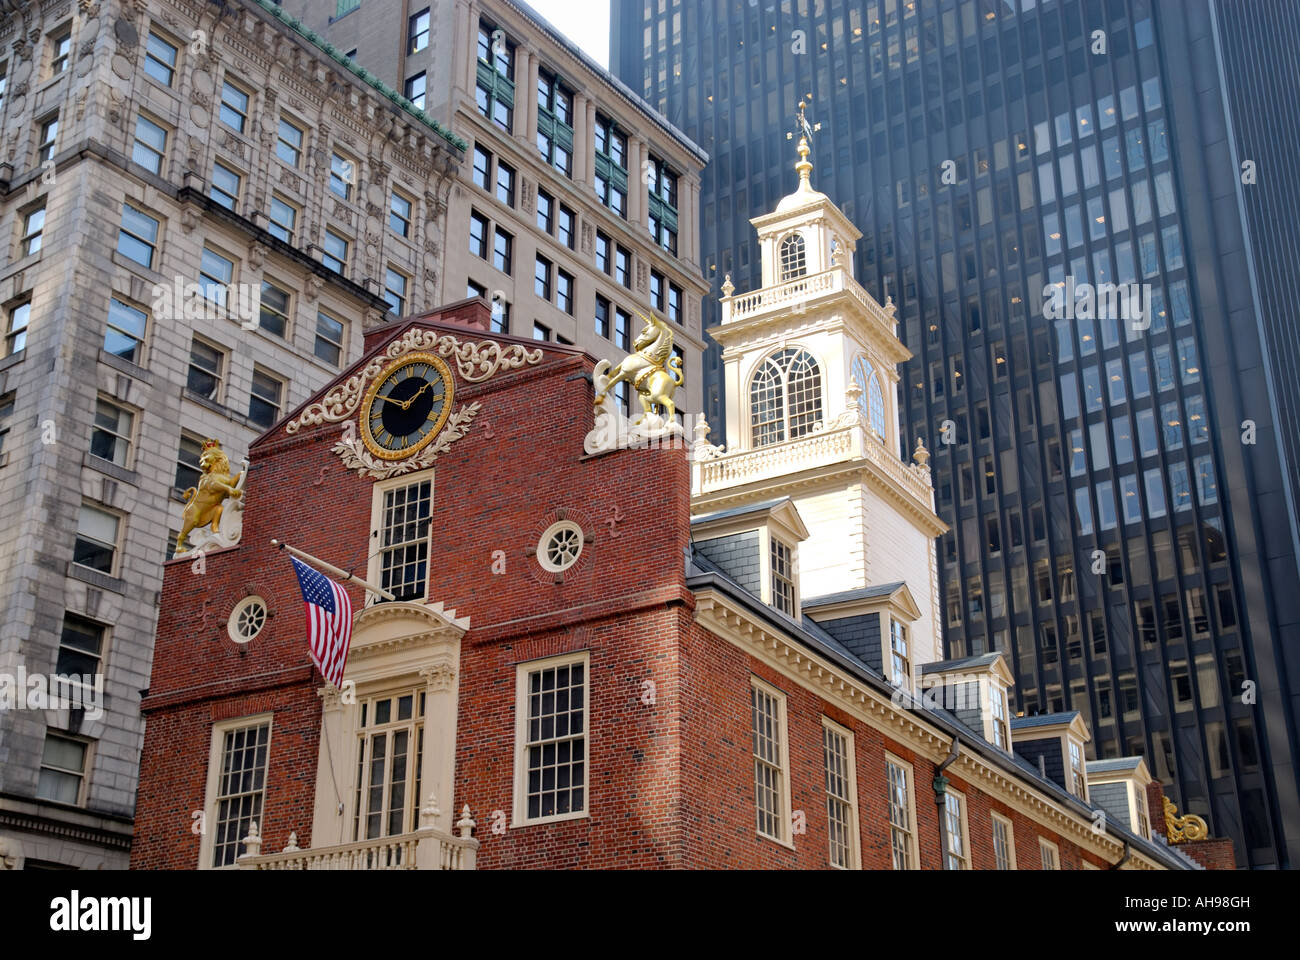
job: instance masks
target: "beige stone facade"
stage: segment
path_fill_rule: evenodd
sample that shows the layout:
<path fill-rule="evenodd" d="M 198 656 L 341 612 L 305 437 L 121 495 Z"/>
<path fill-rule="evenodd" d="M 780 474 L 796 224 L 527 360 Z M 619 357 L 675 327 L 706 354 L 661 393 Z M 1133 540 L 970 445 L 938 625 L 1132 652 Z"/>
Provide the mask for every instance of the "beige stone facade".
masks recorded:
<path fill-rule="evenodd" d="M 464 145 L 256 0 L 232 0 L 223 6 L 179 0 L 20 3 L 0 19 L 0 334 L 0 682 L 70 672 L 103 675 L 103 695 L 95 710 L 78 711 L 12 701 L 0 706 L 0 843 L 3 865 L 126 866 L 143 725 L 138 704 L 149 679 L 161 568 L 180 526 L 179 489 L 194 482 L 197 445 L 206 437 L 220 439 L 236 471 L 250 441 L 360 355 L 363 329 L 391 308 L 407 314 L 464 296 L 463 276 L 448 287 L 441 268 L 449 194 Z M 214 611 L 194 627 L 193 643 L 212 643 L 226 631 L 225 615 Z"/>
<path fill-rule="evenodd" d="M 574 47 L 525 4 L 496 0 L 364 0 L 359 5 L 333 0 L 290 0 L 283 7 L 385 82 L 415 97 L 423 90 L 425 109 L 470 143 L 449 201 L 445 280 L 449 298 L 479 289 L 502 305 L 509 333 L 576 344 L 595 356 L 619 361 L 642 324 L 634 312 L 655 310 L 671 321 L 687 374 L 677 409 L 691 416 L 703 410 L 700 300 L 708 288 L 701 277 L 698 217 L 699 175 L 708 157 L 636 95 Z M 621 173 L 628 180 L 621 216 L 596 188 L 608 166 L 600 159 L 602 134 L 610 122 L 626 148 Z M 655 194 L 661 164 L 675 180 L 676 253 L 651 238 L 650 223 L 662 206 Z M 486 87 L 513 100 L 501 124 L 479 109 L 480 90 Z M 567 169 L 539 147 L 538 130 L 558 141 L 572 141 Z M 488 224 L 488 257 L 478 256 L 470 247 L 472 216 Z M 511 237 L 510 270 L 499 269 L 491 248 L 499 229 Z M 553 200 L 552 226 L 545 230 L 539 217 L 539 190 Z M 573 278 L 573 294 L 566 306 L 558 291 L 558 270 Z M 562 207 L 574 215 L 571 243 L 566 241 L 558 224 Z M 475 182 L 476 147 L 490 156 L 481 185 Z M 549 266 L 549 289 L 537 285 L 538 256 Z M 497 190 L 502 164 L 513 173 L 513 188 Z M 630 254 L 625 284 L 619 279 L 619 249 Z M 609 266 L 603 268 L 598 248 L 603 236 L 609 243 Z M 610 305 L 608 327 L 602 330 L 598 297 Z M 480 30 L 492 62 L 481 59 Z M 619 310 L 626 314 L 626 336 L 620 335 Z M 565 106 L 556 107 L 555 85 Z"/>

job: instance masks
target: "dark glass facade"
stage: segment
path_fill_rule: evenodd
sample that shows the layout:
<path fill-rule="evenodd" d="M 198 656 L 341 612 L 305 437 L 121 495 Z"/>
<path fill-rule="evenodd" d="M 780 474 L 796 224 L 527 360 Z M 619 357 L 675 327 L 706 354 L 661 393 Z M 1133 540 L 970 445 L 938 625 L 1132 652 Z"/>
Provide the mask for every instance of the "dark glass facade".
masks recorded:
<path fill-rule="evenodd" d="M 1241 866 L 1278 867 L 1300 862 L 1294 693 L 1300 689 L 1300 538 L 1296 536 L 1300 342 L 1290 288 L 1297 277 L 1297 16 L 1283 0 L 878 0 L 751 3 L 746 0 L 612 0 L 611 57 L 614 72 L 709 152 L 700 211 L 706 275 L 718 288 L 728 272 L 740 291 L 761 286 L 751 217 L 767 212 L 792 188 L 790 130 L 798 100 L 811 95 L 816 183 L 864 232 L 855 254 L 858 279 L 881 301 L 892 295 L 913 360 L 905 367 L 900 402 L 905 435 L 923 437 L 933 454 L 939 513 L 953 528 L 940 544 L 950 657 L 1003 650 L 1017 676 L 1017 711 L 1081 710 L 1093 733 L 1091 756 L 1142 755 L 1181 809 L 1207 818 L 1213 834 L 1233 837 Z M 1079 294 L 1085 284 L 1137 284 L 1145 311 L 1136 319 L 1110 305 L 1055 315 L 1044 287 Z M 706 412 L 721 423 L 719 350 L 706 357 Z M 1255 161 L 1257 183 L 1244 185 L 1237 171 Z M 706 327 L 719 321 L 717 301 L 705 302 Z"/>

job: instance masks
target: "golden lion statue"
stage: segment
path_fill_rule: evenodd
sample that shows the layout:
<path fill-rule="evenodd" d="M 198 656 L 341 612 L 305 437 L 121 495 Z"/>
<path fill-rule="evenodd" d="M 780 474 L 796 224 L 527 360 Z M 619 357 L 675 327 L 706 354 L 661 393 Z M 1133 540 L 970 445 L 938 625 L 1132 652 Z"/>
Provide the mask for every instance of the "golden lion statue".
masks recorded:
<path fill-rule="evenodd" d="M 595 400 L 597 407 L 603 403 L 608 392 L 620 381 L 630 383 L 636 392 L 645 414 L 651 414 L 656 406 L 666 421 L 672 422 L 675 414 L 675 406 L 672 396 L 683 381 L 681 358 L 672 354 L 673 332 L 666 322 L 654 317 L 649 317 L 636 311 L 646 324 L 633 343 L 634 352 L 626 357 L 610 370 L 604 390 L 597 393 Z"/>
<path fill-rule="evenodd" d="M 213 534 L 218 534 L 224 501 L 228 498 L 241 498 L 244 492 L 239 485 L 242 473 L 229 474 L 229 460 L 216 439 L 207 439 L 203 445 L 199 463 L 202 474 L 197 486 L 186 489 L 183 494 L 186 504 L 183 513 L 183 524 L 177 540 L 177 553 L 184 551 L 186 539 L 193 530 L 209 526 Z"/>

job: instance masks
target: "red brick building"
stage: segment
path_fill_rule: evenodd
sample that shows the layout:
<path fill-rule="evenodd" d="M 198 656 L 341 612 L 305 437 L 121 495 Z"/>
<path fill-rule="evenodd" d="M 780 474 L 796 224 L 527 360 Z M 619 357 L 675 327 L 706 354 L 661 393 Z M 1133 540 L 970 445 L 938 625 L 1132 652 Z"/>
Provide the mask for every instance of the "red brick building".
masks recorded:
<path fill-rule="evenodd" d="M 1090 805 L 1083 756 L 1088 734 L 1077 714 L 1011 719 L 1001 653 L 943 662 L 935 608 L 933 495 L 923 448 L 905 464 L 887 383 L 902 349 L 892 334 L 892 309 L 870 301 L 837 251 L 857 234 L 807 179 L 758 226 L 773 288 L 723 301 L 728 388 L 740 401 L 723 450 L 699 440 L 593 448 L 593 389 L 604 369 L 573 348 L 487 334 L 488 307 L 477 299 L 371 330 L 365 357 L 252 445 L 240 545 L 171 561 L 166 570 L 152 680 L 143 703 L 147 724 L 132 860 L 134 868 L 472 867 L 859 868 L 1192 868 L 1193 862 L 1150 837 L 1150 827 Z M 393 600 L 347 586 L 356 614 L 343 689 L 327 684 L 309 660 L 303 602 L 290 560 L 273 538 L 367 581 Z M 1123 771 L 1109 772 L 1115 795 L 1134 796 Z M 803 306 L 790 312 L 792 281 Z"/>

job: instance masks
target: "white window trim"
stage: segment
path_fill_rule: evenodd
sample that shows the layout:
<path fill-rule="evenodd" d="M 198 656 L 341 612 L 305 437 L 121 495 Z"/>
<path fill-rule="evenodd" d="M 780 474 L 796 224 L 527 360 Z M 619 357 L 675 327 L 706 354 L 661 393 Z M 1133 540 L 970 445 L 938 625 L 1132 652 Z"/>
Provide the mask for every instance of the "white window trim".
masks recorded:
<path fill-rule="evenodd" d="M 1000 823 L 1005 827 L 1008 846 L 1008 851 L 1009 870 L 1017 870 L 1014 825 L 1010 818 L 997 812 L 991 812 L 991 822 Z M 996 846 L 994 842 L 994 860 L 996 868 Z M 991 829 L 990 840 L 995 836 Z"/>
<path fill-rule="evenodd" d="M 789 549 L 791 556 L 791 578 L 793 593 L 793 611 L 790 615 L 797 621 L 801 620 L 801 602 L 799 548 L 799 542 L 795 536 L 774 534 L 771 524 L 766 522 L 759 528 L 760 534 L 760 599 L 766 604 L 776 610 L 772 585 L 772 540 L 777 540 Z"/>
<path fill-rule="evenodd" d="M 885 752 L 886 765 L 885 776 L 886 798 L 886 814 L 884 821 L 887 828 L 892 831 L 892 825 L 888 818 L 889 789 L 888 780 L 888 764 L 892 763 L 904 770 L 907 779 L 910 832 L 909 857 L 910 863 L 907 869 L 919 869 L 918 825 L 916 815 L 916 803 L 914 769 L 912 764 L 891 753 Z M 892 836 L 890 849 L 892 865 Z"/>
<path fill-rule="evenodd" d="M 204 806 L 201 822 L 200 847 L 197 867 L 201 870 L 238 870 L 237 864 L 220 867 L 211 867 L 211 862 L 215 844 L 216 816 L 224 736 L 228 731 L 242 727 L 269 724 L 267 744 L 267 774 L 263 789 L 265 794 L 269 782 L 271 769 L 271 751 L 274 734 L 274 713 L 265 713 L 220 721 L 212 725 Z M 265 830 L 265 800 L 264 796 L 263 817 L 258 823 L 260 832 Z"/>
<path fill-rule="evenodd" d="M 88 799 L 90 779 L 94 760 L 97 741 L 81 734 L 73 733 L 64 730 L 47 728 L 46 740 L 51 734 L 60 739 L 80 743 L 85 747 L 77 799 L 71 804 L 41 798 L 37 798 L 38 803 L 50 803 L 60 807 L 70 807 L 85 808 Z M 46 768 L 43 756 L 45 740 L 42 740 L 42 754 L 37 763 L 38 782 L 41 771 Z M 56 767 L 49 767 L 49 769 L 67 773 L 72 771 Z"/>
<path fill-rule="evenodd" d="M 823 715 L 822 720 L 823 728 L 828 729 L 845 738 L 847 757 L 846 774 L 848 789 L 848 803 L 850 808 L 848 845 L 849 849 L 849 865 L 845 868 L 831 864 L 832 869 L 861 869 L 860 833 L 858 820 L 859 816 L 858 800 L 856 786 L 856 746 L 853 732 Z"/>
<path fill-rule="evenodd" d="M 1039 835 L 1038 840 L 1040 855 L 1040 870 L 1052 869 L 1061 870 L 1061 865 L 1059 849 L 1057 844 L 1044 838 Z M 1054 867 L 1050 868 L 1045 866 L 1043 854 L 1047 851 L 1051 851 Z"/>
<path fill-rule="evenodd" d="M 373 484 L 370 528 L 372 541 L 377 544 L 368 561 L 367 572 L 367 580 L 374 585 L 380 583 L 382 574 L 382 532 L 384 495 L 391 490 L 420 483 L 427 479 L 430 484 L 431 509 L 436 490 L 434 468 L 423 471 L 418 471 Z M 428 587 L 429 579 L 426 575 L 424 594 L 407 602 L 423 603 L 428 601 Z M 431 556 L 432 548 L 433 524 L 430 523 L 429 537 L 427 541 Z M 367 604 L 373 603 L 378 598 L 374 595 L 367 593 Z"/>
<path fill-rule="evenodd" d="M 585 650 L 516 664 L 514 768 L 511 828 L 590 818 L 591 802 L 590 787 L 592 758 L 591 687 L 590 652 Z M 584 753 L 583 810 L 535 818 L 527 818 L 527 771 L 528 675 L 536 671 L 574 664 L 584 665 L 583 704 L 584 729 L 583 733 Z"/>
<path fill-rule="evenodd" d="M 967 812 L 967 803 L 965 794 L 949 787 L 945 791 L 945 804 L 943 816 L 947 817 L 947 796 L 952 796 L 956 798 L 959 806 L 959 818 L 961 827 L 962 853 L 959 859 L 963 865 L 961 870 L 969 870 L 973 869 L 970 833 Z M 950 835 L 945 821 L 945 829 L 944 833 L 945 843 L 944 853 L 945 867 L 947 859 L 951 854 L 949 846 L 950 842 Z"/>
<path fill-rule="evenodd" d="M 782 835 L 775 837 L 760 833 L 755 822 L 755 833 L 759 839 L 774 842 L 793 850 L 795 846 L 792 837 L 792 823 L 789 746 L 788 741 L 787 698 L 785 693 L 755 676 L 751 676 L 751 689 L 761 690 L 774 698 L 777 706 L 778 744 L 781 753 L 779 767 L 781 782 L 780 796 L 782 807 L 777 821 Z M 754 786 L 752 766 L 753 757 L 752 740 L 753 733 L 751 720 L 751 790 Z M 757 797 L 753 796 L 753 803 L 757 806 Z"/>

